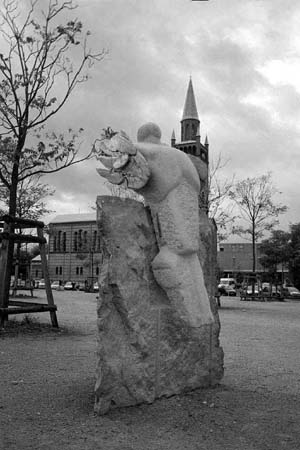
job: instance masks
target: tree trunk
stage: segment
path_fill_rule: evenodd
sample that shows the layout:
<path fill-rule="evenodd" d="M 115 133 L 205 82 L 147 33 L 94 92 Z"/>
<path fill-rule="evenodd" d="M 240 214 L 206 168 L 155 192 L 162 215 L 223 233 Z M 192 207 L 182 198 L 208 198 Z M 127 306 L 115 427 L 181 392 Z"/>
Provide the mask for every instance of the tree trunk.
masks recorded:
<path fill-rule="evenodd" d="M 11 275 L 13 264 L 14 244 L 14 240 L 9 240 L 7 246 L 6 261 L 3 262 L 3 268 L 4 274 L 2 274 L 1 278 L 3 281 L 3 286 L 0 292 L 0 306 L 6 308 L 8 307 L 9 301 L 9 295 Z M 13 217 L 17 216 L 16 215 L 17 203 L 17 198 L 18 176 L 19 168 L 20 152 L 16 152 L 16 161 L 14 164 L 12 171 L 9 205 L 9 215 Z M 7 230 L 10 234 L 14 232 L 14 226 L 10 223 Z M 7 319 L 9 315 L 4 315 L 1 320 L 3 324 Z"/>
<path fill-rule="evenodd" d="M 255 223 L 252 223 L 252 253 L 253 259 L 252 270 L 254 274 L 256 271 L 256 246 L 255 227 Z"/>

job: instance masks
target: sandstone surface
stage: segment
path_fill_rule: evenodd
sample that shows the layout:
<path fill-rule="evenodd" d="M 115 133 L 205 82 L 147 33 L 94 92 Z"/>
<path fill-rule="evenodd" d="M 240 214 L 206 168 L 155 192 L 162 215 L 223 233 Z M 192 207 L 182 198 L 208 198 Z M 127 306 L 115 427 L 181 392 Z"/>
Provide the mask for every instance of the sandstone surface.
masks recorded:
<path fill-rule="evenodd" d="M 219 344 L 219 320 L 213 296 L 213 273 L 207 268 L 203 270 L 206 284 L 210 295 L 211 307 L 214 317 L 214 323 L 195 327 L 172 302 L 155 280 L 151 266 L 153 260 L 159 251 L 150 212 L 143 204 L 130 199 L 123 199 L 116 197 L 105 196 L 97 198 L 97 221 L 101 232 L 103 261 L 102 268 L 99 278 L 98 323 L 98 362 L 95 391 L 95 411 L 100 414 L 106 413 L 110 408 L 152 402 L 158 397 L 169 396 L 197 388 L 215 385 L 223 376 L 223 351 Z M 213 233 L 207 218 L 202 218 L 203 228 L 200 248 L 204 265 L 208 264 L 210 256 L 209 247 L 213 240 Z"/>

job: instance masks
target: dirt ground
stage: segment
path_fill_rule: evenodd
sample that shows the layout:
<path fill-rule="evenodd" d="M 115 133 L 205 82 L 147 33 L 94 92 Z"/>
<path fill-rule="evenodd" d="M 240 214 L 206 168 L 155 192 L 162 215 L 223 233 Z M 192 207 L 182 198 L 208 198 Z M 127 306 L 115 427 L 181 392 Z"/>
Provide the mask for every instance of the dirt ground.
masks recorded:
<path fill-rule="evenodd" d="M 193 391 L 189 394 L 160 400 L 153 404 L 115 410 L 102 417 L 95 416 L 93 412 L 93 398 L 96 340 L 96 295 L 77 292 L 54 292 L 55 300 L 58 307 L 59 332 L 50 328 L 48 313 L 36 314 L 32 323 L 9 328 L 0 334 L 0 448 L 4 450 L 52 450 L 56 449 L 89 450 L 255 450 L 296 450 L 300 448 L 300 362 L 299 353 L 300 331 L 300 302 L 242 302 L 237 298 L 222 298 L 220 313 L 222 327 L 221 342 L 225 352 L 225 376 L 220 385 L 214 389 Z M 39 296 L 44 297 L 44 291 L 37 291 Z"/>

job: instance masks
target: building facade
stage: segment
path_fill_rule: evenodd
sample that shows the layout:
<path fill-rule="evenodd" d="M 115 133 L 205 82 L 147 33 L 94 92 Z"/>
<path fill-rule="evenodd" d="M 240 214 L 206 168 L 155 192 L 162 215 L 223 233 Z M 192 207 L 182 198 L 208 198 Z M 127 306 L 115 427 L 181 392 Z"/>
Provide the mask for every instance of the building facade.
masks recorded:
<path fill-rule="evenodd" d="M 76 283 L 86 283 L 89 287 L 96 281 L 99 273 L 101 262 L 101 240 L 99 231 L 96 222 L 96 213 L 90 214 L 77 214 L 59 215 L 55 217 L 49 225 L 48 265 L 50 277 L 51 281 L 57 280 L 64 284 L 67 280 Z"/>
<path fill-rule="evenodd" d="M 233 275 L 239 272 L 244 273 L 252 273 L 253 262 L 252 245 L 251 243 L 222 243 L 219 245 L 218 258 L 218 263 L 220 271 L 226 276 L 229 275 Z M 262 256 L 259 250 L 259 243 L 256 246 L 256 264 L 257 272 L 263 272 L 264 270 L 259 261 L 260 256 Z"/>
<path fill-rule="evenodd" d="M 41 257 L 42 256 L 38 255 L 31 260 L 30 269 L 30 276 L 32 280 L 38 280 L 44 278 L 44 274 L 42 266 Z"/>
<path fill-rule="evenodd" d="M 220 275 L 235 277 L 239 275 L 241 277 L 245 275 L 249 275 L 252 273 L 253 263 L 252 243 L 247 243 L 241 242 L 239 243 L 222 243 L 219 245 L 218 256 L 218 264 Z M 256 245 L 256 273 L 268 278 L 269 274 L 267 270 L 260 264 L 260 258 L 264 255 L 260 250 L 260 246 L 258 242 Z M 286 267 L 281 264 L 278 264 L 277 271 L 279 278 L 286 278 L 288 271 Z"/>

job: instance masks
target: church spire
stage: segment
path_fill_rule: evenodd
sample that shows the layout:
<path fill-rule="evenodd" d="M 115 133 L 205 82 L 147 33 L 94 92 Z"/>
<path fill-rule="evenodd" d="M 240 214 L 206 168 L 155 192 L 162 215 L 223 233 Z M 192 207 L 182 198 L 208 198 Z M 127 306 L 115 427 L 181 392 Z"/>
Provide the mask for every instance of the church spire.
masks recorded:
<path fill-rule="evenodd" d="M 192 78 L 190 77 L 187 93 L 183 112 L 182 120 L 190 119 L 194 119 L 199 120 L 198 115 L 196 103 L 194 93 L 192 81 Z"/>
<path fill-rule="evenodd" d="M 192 81 L 192 79 L 190 78 L 186 97 L 184 107 L 183 114 L 181 122 L 181 142 L 185 141 L 196 140 L 196 135 L 200 135 L 200 122 L 198 116 L 197 108 L 195 98 Z"/>

